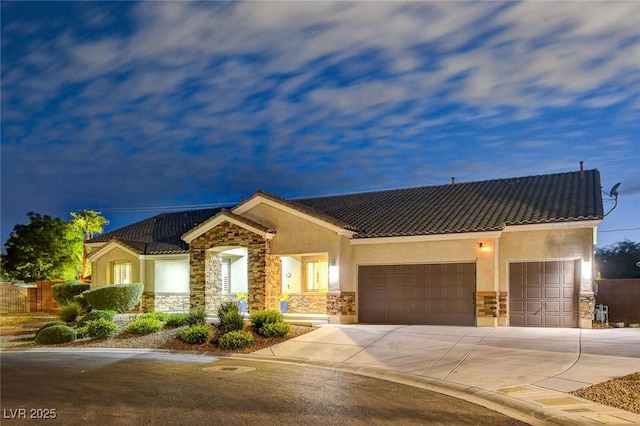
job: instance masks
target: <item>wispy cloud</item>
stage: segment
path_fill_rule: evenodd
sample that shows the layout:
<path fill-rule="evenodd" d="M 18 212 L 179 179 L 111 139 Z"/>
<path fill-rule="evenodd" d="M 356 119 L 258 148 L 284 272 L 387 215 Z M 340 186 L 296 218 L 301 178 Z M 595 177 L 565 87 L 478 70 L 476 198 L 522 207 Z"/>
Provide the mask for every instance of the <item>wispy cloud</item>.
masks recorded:
<path fill-rule="evenodd" d="M 130 2 L 115 7 L 109 3 L 48 3 L 60 11 L 56 20 L 27 15 L 21 4 L 3 5 L 2 49 L 3 199 L 28 201 L 21 195 L 27 182 L 33 195 L 61 194 L 66 187 L 49 185 L 70 176 L 81 195 L 69 202 L 75 206 L 160 204 L 176 199 L 194 202 L 235 199 L 260 187 L 285 194 L 299 195 L 441 182 L 454 175 L 463 180 L 574 169 L 581 158 L 596 167 L 616 158 L 628 158 L 637 144 L 640 109 L 640 31 L 637 24 L 640 4 L 635 2 L 366 2 Z M 638 176 L 638 168 L 612 169 L 628 180 Z"/>

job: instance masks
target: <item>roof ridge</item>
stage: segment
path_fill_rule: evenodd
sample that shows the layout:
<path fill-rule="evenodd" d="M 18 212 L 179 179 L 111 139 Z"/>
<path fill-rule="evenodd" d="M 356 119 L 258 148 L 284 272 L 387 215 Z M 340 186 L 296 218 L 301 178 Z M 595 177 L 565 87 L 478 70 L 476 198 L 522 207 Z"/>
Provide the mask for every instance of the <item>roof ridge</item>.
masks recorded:
<path fill-rule="evenodd" d="M 287 201 L 307 200 L 323 198 L 340 197 L 364 194 L 373 194 L 384 193 L 394 191 L 413 190 L 420 189 L 459 186 L 475 184 L 480 184 L 503 181 L 511 181 L 523 179 L 528 179 L 555 176 L 580 173 L 597 172 L 597 169 L 586 169 L 582 171 L 579 170 L 575 171 L 551 173 L 536 175 L 530 175 L 480 180 L 440 184 L 401 187 L 375 190 L 319 195 L 305 196 L 286 198 Z"/>

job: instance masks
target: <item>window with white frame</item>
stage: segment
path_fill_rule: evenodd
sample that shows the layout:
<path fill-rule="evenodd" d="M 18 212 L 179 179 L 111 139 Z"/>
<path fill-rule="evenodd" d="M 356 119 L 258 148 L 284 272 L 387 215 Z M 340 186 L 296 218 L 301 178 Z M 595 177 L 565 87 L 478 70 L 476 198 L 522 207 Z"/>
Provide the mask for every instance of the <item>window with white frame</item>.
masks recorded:
<path fill-rule="evenodd" d="M 310 257 L 305 257 L 303 260 L 303 271 L 305 287 L 305 291 L 310 292 L 319 292 L 328 290 L 328 270 L 328 261 L 326 258 Z"/>
<path fill-rule="evenodd" d="M 230 293 L 231 288 L 230 287 L 231 279 L 230 274 L 231 276 L 231 263 L 230 259 L 223 259 L 221 264 L 221 268 L 222 290 L 221 288 L 222 293 Z"/>
<path fill-rule="evenodd" d="M 113 264 L 113 280 L 114 284 L 125 284 L 131 282 L 131 263 L 125 262 L 119 262 Z"/>

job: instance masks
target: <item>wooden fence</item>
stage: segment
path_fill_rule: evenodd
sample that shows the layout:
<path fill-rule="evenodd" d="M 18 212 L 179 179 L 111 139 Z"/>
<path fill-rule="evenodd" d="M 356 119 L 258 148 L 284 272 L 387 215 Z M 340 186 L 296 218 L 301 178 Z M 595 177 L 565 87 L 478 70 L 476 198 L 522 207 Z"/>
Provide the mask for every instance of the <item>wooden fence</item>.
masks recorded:
<path fill-rule="evenodd" d="M 33 287 L 21 287 L 13 285 L 10 283 L 1 283 L 0 288 L 0 313 L 16 313 L 39 312 L 57 312 L 59 308 L 57 303 L 52 296 L 51 287 L 60 282 L 44 281 L 37 281 Z"/>
<path fill-rule="evenodd" d="M 0 283 L 0 313 L 4 314 L 9 313 L 17 313 L 28 312 L 30 311 L 29 296 L 29 289 L 21 287 L 14 286 L 10 283 Z"/>
<path fill-rule="evenodd" d="M 608 306 L 609 322 L 624 322 L 628 323 L 635 322 L 640 322 L 640 279 L 610 279 L 597 280 L 597 285 L 596 304 L 600 304 Z"/>

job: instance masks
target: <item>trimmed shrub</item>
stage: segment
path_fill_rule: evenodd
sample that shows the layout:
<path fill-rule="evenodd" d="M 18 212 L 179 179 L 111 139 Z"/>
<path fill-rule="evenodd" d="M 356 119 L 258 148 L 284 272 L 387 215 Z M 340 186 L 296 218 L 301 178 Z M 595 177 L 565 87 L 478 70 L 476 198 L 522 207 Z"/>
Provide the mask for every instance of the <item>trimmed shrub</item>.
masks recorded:
<path fill-rule="evenodd" d="M 166 325 L 174 327 L 186 325 L 187 323 L 187 318 L 188 314 L 176 313 L 172 313 L 174 314 L 169 314 L 166 320 Z"/>
<path fill-rule="evenodd" d="M 56 284 L 51 287 L 52 296 L 60 306 L 64 306 L 74 301 L 74 296 L 82 294 L 83 292 L 91 289 L 91 284 L 86 283 L 74 282 L 69 282 L 65 283 Z"/>
<path fill-rule="evenodd" d="M 240 331 L 233 331 L 223 334 L 218 340 L 217 345 L 222 349 L 228 350 L 235 349 L 248 345 L 253 343 L 253 336 L 250 332 L 246 331 L 238 330 Z"/>
<path fill-rule="evenodd" d="M 163 327 L 163 323 L 158 319 L 150 317 L 144 317 L 131 322 L 127 325 L 126 330 L 131 333 L 138 334 L 148 334 L 160 331 Z"/>
<path fill-rule="evenodd" d="M 89 321 L 96 320 L 100 318 L 104 318 L 109 321 L 113 321 L 115 317 L 116 312 L 112 310 L 93 310 L 82 317 L 77 323 L 77 327 L 81 327 L 86 326 Z"/>
<path fill-rule="evenodd" d="M 290 324 L 282 322 L 278 322 L 274 323 L 267 323 L 262 326 L 258 331 L 259 334 L 265 337 L 282 337 L 287 335 L 291 332 L 291 328 Z"/>
<path fill-rule="evenodd" d="M 205 324 L 206 320 L 206 315 L 203 309 L 200 309 L 192 311 L 187 315 L 187 324 L 192 325 L 200 325 Z"/>
<path fill-rule="evenodd" d="M 256 330 L 258 330 L 262 328 L 264 324 L 283 322 L 284 317 L 279 311 L 275 310 L 261 310 L 263 311 L 258 311 L 251 314 L 251 321 Z"/>
<path fill-rule="evenodd" d="M 86 325 L 89 336 L 95 338 L 104 339 L 115 336 L 117 330 L 117 326 L 114 322 L 109 320 L 105 318 L 98 318 L 98 319 L 89 321 Z"/>
<path fill-rule="evenodd" d="M 84 326 L 82 327 L 76 327 L 77 338 L 79 339 L 87 337 L 89 337 L 88 326 Z"/>
<path fill-rule="evenodd" d="M 143 283 L 130 283 L 126 284 L 118 284 L 110 285 L 83 292 L 83 295 L 94 309 L 104 310 L 114 310 L 121 313 L 127 312 L 133 309 L 140 301 L 143 293 L 144 287 Z"/>
<path fill-rule="evenodd" d="M 52 325 L 41 330 L 35 337 L 35 343 L 43 345 L 65 343 L 75 341 L 77 337 L 76 330 L 66 325 Z"/>
<path fill-rule="evenodd" d="M 41 331 L 46 328 L 57 325 L 67 325 L 67 323 L 63 321 L 54 321 L 45 324 L 39 328 L 36 332 L 36 335 Z"/>
<path fill-rule="evenodd" d="M 78 316 L 82 313 L 82 306 L 76 302 L 71 302 L 62 306 L 58 313 L 59 318 L 67 323 L 75 321 Z"/>
<path fill-rule="evenodd" d="M 230 301 L 221 304 L 218 310 L 218 316 L 220 323 L 220 328 L 227 332 L 232 331 L 238 330 L 242 330 L 244 323 L 244 319 L 242 315 L 239 310 L 239 307 L 236 302 Z"/>
<path fill-rule="evenodd" d="M 181 332 L 179 334 L 179 338 L 186 343 L 193 344 L 200 344 L 205 343 L 212 338 L 212 330 L 208 325 L 204 324 L 196 324 L 190 326 Z"/>
<path fill-rule="evenodd" d="M 169 314 L 168 313 L 160 312 L 154 312 L 146 314 L 145 314 L 141 317 L 145 318 L 149 318 L 156 319 L 163 322 L 166 322 L 169 316 Z"/>

